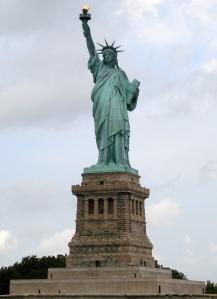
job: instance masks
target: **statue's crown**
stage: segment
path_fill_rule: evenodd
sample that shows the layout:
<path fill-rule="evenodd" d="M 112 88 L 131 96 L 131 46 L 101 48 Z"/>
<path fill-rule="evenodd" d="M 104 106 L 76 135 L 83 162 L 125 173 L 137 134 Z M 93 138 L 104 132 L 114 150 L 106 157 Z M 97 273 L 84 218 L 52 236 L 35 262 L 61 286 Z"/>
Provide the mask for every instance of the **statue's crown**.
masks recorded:
<path fill-rule="evenodd" d="M 114 47 L 115 41 L 114 41 L 110 46 L 106 40 L 105 39 L 105 43 L 107 44 L 103 45 L 99 43 L 97 43 L 100 47 L 101 45 L 101 49 L 99 49 L 96 51 L 100 54 L 104 54 L 102 53 L 106 50 L 111 50 L 115 52 L 117 54 L 118 52 L 122 52 L 125 50 L 116 50 L 122 46 L 120 46 Z"/>

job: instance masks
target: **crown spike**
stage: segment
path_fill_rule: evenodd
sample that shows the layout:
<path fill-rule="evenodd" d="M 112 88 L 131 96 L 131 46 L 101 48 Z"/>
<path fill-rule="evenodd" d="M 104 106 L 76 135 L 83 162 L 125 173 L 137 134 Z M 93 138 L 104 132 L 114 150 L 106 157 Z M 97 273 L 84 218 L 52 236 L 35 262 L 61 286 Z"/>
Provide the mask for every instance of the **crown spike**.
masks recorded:
<path fill-rule="evenodd" d="M 105 47 L 101 44 L 97 42 L 97 44 L 103 48 Z"/>
<path fill-rule="evenodd" d="M 114 47 L 115 41 L 110 45 L 109 44 L 105 38 L 105 46 L 101 45 L 103 44 L 97 43 L 101 48 L 102 49 L 98 49 L 96 50 L 98 54 L 103 54 L 104 51 L 108 49 L 112 50 L 117 54 L 119 52 L 124 52 L 124 50 L 116 50 L 118 49 L 122 46 L 121 45 L 116 47 Z"/>

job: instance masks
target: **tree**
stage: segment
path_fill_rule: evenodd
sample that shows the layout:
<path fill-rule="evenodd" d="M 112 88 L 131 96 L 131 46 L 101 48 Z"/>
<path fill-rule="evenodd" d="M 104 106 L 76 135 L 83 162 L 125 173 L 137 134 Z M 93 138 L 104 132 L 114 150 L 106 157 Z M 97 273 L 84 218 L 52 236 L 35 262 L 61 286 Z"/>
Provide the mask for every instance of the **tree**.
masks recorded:
<path fill-rule="evenodd" d="M 172 272 L 172 279 L 178 279 L 187 280 L 187 276 L 183 273 L 178 271 L 179 270 L 169 268 L 159 264 L 157 260 L 155 260 L 155 267 L 159 269 L 171 270 Z"/>
<path fill-rule="evenodd" d="M 214 283 L 210 281 L 207 281 L 206 286 L 206 293 L 211 294 L 217 294 L 217 283 Z"/>
<path fill-rule="evenodd" d="M 177 269 L 172 269 L 172 278 L 175 279 L 180 279 L 187 280 L 187 276 L 183 273 L 176 270 Z"/>
<path fill-rule="evenodd" d="M 47 278 L 47 272 L 48 268 L 54 268 L 65 267 L 66 263 L 66 259 L 64 255 L 50 256 L 46 257 L 46 256 L 39 258 L 35 255 L 31 256 L 24 257 L 20 263 L 16 262 L 14 265 L 7 267 L 2 267 L 0 270 L 0 295 L 5 294 L 9 294 L 9 285 L 11 279 L 42 279 Z"/>

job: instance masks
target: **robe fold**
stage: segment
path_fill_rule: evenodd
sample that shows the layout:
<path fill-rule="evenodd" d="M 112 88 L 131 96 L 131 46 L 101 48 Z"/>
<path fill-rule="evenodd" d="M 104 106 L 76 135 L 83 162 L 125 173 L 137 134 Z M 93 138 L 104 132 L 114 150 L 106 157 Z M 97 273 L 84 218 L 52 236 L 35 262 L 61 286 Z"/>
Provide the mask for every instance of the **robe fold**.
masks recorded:
<path fill-rule="evenodd" d="M 130 167 L 128 155 L 129 147 L 130 128 L 127 110 L 131 111 L 135 109 L 137 102 L 137 96 L 130 96 L 131 84 L 123 70 L 116 67 L 112 68 L 104 64 L 99 58 L 97 54 L 89 59 L 88 66 L 92 74 L 95 85 L 92 91 L 91 98 L 93 102 L 93 114 L 95 126 L 95 131 L 96 141 L 99 153 L 97 165 L 109 165 L 113 164 L 118 165 L 123 165 L 127 167 Z"/>

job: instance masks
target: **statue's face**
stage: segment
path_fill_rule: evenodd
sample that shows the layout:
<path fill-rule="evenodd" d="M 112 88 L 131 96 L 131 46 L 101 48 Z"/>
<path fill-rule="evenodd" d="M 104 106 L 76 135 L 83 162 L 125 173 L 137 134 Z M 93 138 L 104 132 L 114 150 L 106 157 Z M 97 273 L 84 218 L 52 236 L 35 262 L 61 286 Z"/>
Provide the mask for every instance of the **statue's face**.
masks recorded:
<path fill-rule="evenodd" d="M 109 64 L 109 65 L 113 64 L 115 65 L 116 60 L 116 56 L 114 52 L 112 51 L 107 51 L 109 50 L 105 51 L 104 51 L 103 55 L 105 63 L 105 64 Z"/>

